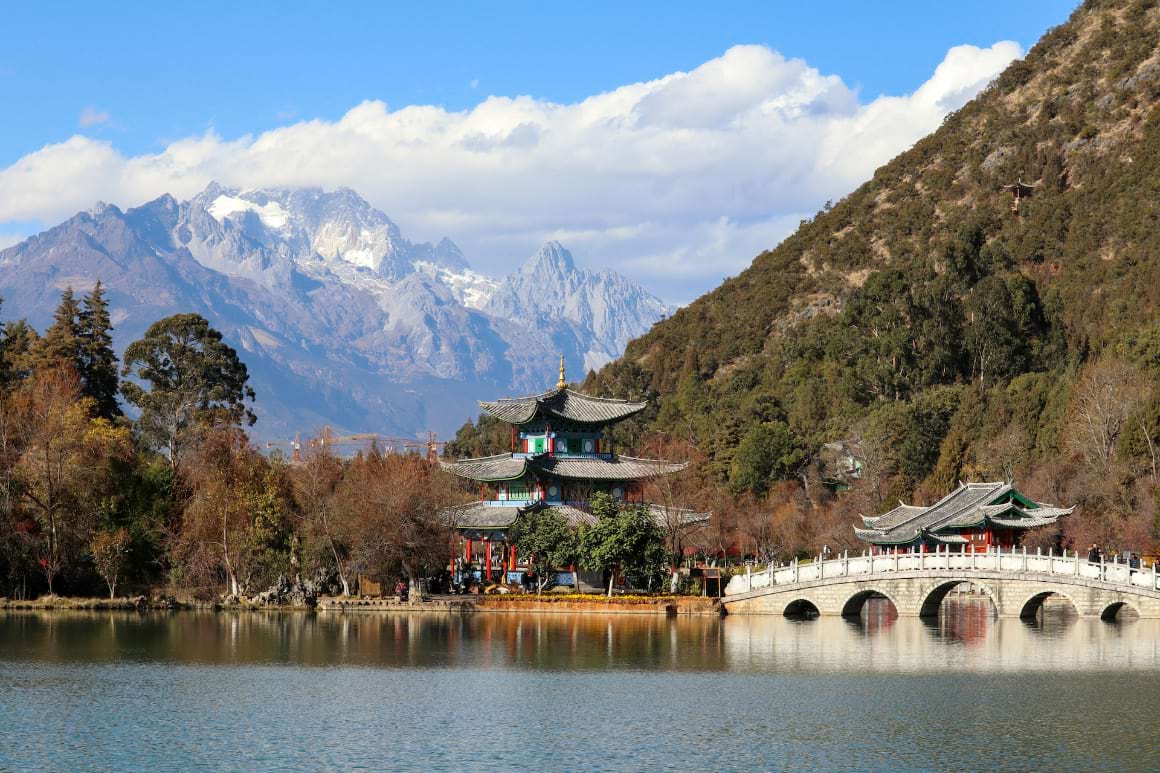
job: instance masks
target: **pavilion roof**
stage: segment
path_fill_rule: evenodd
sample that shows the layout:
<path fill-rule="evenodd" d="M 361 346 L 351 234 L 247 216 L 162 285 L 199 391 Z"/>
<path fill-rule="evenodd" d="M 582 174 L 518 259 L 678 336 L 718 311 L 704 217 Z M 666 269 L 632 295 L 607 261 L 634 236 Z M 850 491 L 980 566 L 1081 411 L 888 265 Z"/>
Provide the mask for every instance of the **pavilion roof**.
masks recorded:
<path fill-rule="evenodd" d="M 440 460 L 440 467 L 461 477 L 484 482 L 515 480 L 523 477 L 527 469 L 527 459 L 515 457 L 511 454 L 502 454 L 494 456 L 447 461 Z"/>
<path fill-rule="evenodd" d="M 556 457 L 545 455 L 532 458 L 528 463 L 531 468 L 546 475 L 566 479 L 623 481 L 643 479 L 674 473 L 684 469 L 688 464 L 621 456 L 615 456 L 610 459 L 598 457 Z"/>
<path fill-rule="evenodd" d="M 959 487 L 928 508 L 903 504 L 877 517 L 863 517 L 864 529 L 854 528 L 857 538 L 876 544 L 909 544 L 925 536 L 944 542 L 957 530 L 982 526 L 988 523 L 1009 528 L 1027 529 L 1052 524 L 1060 517 L 1071 513 L 1075 508 L 1061 508 L 1032 501 L 1020 493 L 1009 483 L 960 483 Z"/>
<path fill-rule="evenodd" d="M 686 464 L 623 456 L 603 457 L 556 457 L 546 454 L 530 457 L 517 457 L 510 454 L 502 454 L 495 456 L 460 460 L 452 462 L 440 461 L 442 467 L 462 477 L 483 482 L 495 482 L 520 479 L 529 471 L 537 472 L 547 476 L 565 479 L 623 481 L 645 479 L 679 471 L 685 468 Z"/>
<path fill-rule="evenodd" d="M 441 512 L 449 527 L 463 529 L 503 529 L 511 526 L 515 521 L 521 509 L 514 507 L 500 507 L 488 506 L 482 502 L 473 502 L 468 504 L 445 508 Z"/>
<path fill-rule="evenodd" d="M 602 424 L 622 420 L 647 408 L 647 402 L 634 402 L 621 399 L 594 397 L 565 388 L 552 390 L 536 395 L 479 402 L 482 409 L 503 421 L 518 425 L 528 423 L 538 415 L 589 424 Z"/>
<path fill-rule="evenodd" d="M 446 508 L 441 513 L 447 525 L 455 529 L 501 530 L 511 527 L 521 513 L 543 509 L 553 509 L 560 513 L 572 528 L 576 528 L 594 525 L 598 518 L 580 507 L 564 504 L 553 504 L 538 502 L 528 507 L 493 506 L 483 502 L 473 502 L 467 504 Z M 672 508 L 653 503 L 645 505 L 652 519 L 660 526 L 668 525 L 674 516 L 680 518 L 682 526 L 693 526 L 708 522 L 710 514 L 679 508 Z"/>

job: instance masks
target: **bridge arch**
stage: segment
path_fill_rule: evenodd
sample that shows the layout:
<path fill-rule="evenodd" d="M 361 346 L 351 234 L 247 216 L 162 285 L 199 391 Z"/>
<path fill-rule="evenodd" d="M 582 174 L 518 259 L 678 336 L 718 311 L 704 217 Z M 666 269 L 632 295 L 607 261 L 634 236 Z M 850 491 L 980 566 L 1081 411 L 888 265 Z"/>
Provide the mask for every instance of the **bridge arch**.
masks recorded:
<path fill-rule="evenodd" d="M 1019 617 L 1023 619 L 1031 619 L 1035 618 L 1043 606 L 1044 601 L 1051 596 L 1057 596 L 1067 600 L 1071 605 L 1077 615 L 1082 614 L 1080 607 L 1070 595 L 1055 587 L 1035 593 L 1024 601 L 1020 606 Z"/>
<path fill-rule="evenodd" d="M 953 589 L 960 584 L 967 583 L 982 591 L 990 600 L 997 616 L 1003 613 L 997 596 L 988 586 L 976 580 L 963 578 L 965 579 L 954 579 L 941 582 L 923 592 L 919 610 L 919 617 L 937 617 L 942 602 Z"/>
<path fill-rule="evenodd" d="M 796 598 L 788 603 L 783 610 L 783 616 L 789 618 L 811 620 L 820 616 L 820 611 L 817 605 L 811 600 L 804 598 Z"/>
<path fill-rule="evenodd" d="M 1105 606 L 1100 614 L 1101 621 L 1114 622 L 1122 619 L 1125 612 L 1132 618 L 1139 617 L 1139 610 L 1125 600 L 1119 600 Z"/>
<path fill-rule="evenodd" d="M 894 596 L 881 590 L 877 587 L 860 589 L 848 597 L 841 606 L 841 616 L 849 618 L 859 616 L 866 601 L 872 598 L 885 598 L 891 603 L 898 614 L 902 614 L 902 608 Z"/>

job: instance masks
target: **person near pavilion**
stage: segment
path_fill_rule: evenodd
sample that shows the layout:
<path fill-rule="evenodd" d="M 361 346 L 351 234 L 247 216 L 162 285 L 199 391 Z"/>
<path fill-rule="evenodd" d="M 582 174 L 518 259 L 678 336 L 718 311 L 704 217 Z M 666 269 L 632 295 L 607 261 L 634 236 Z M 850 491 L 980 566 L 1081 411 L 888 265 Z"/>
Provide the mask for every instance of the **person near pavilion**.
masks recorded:
<path fill-rule="evenodd" d="M 1101 553 L 1096 543 L 1093 542 L 1088 552 L 1087 559 L 1089 563 L 1099 563 L 1101 558 Z"/>

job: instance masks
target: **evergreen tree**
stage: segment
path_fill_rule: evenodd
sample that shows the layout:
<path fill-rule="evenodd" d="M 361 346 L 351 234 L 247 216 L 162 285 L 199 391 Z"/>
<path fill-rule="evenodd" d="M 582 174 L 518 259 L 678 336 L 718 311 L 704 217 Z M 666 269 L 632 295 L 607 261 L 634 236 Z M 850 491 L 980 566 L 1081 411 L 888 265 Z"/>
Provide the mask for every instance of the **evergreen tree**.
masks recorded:
<path fill-rule="evenodd" d="M 537 594 L 555 580 L 557 570 L 580 562 L 580 541 L 576 532 L 556 509 L 548 509 L 523 513 L 518 516 L 511 532 L 510 539 L 529 555 L 529 565 L 536 577 Z"/>
<path fill-rule="evenodd" d="M 62 292 L 61 300 L 54 314 L 54 320 L 37 346 L 36 365 L 38 369 L 49 369 L 65 366 L 73 368 L 79 375 L 82 371 L 80 324 L 80 307 L 70 286 Z"/>
<path fill-rule="evenodd" d="M 85 395 L 94 399 L 96 416 L 109 419 L 122 415 L 117 401 L 117 394 L 119 387 L 117 358 L 112 345 L 112 325 L 102 284 L 98 281 L 91 292 L 84 298 L 84 307 L 79 316 L 80 360 L 80 374 Z"/>
<path fill-rule="evenodd" d="M 34 368 L 40 339 L 36 332 L 24 319 L 7 322 L 4 326 L 2 339 L 0 345 L 0 388 L 13 388 L 29 376 Z"/>
<path fill-rule="evenodd" d="M 787 426 L 781 421 L 772 421 L 750 428 L 738 444 L 730 475 L 730 485 L 736 493 L 750 492 L 759 497 L 763 497 L 774 482 L 790 479 L 797 475 L 809 457 Z"/>
<path fill-rule="evenodd" d="M 125 350 L 122 376 L 133 376 L 121 386 L 126 399 L 142 411 L 137 426 L 139 432 L 157 448 L 164 451 L 171 465 L 176 468 L 197 437 L 210 427 L 252 425 L 256 419 L 246 401 L 253 402 L 255 395 L 248 382 L 248 371 L 233 348 L 223 342 L 222 335 L 198 314 L 179 314 L 158 321 L 149 327 L 144 338 L 133 343 Z M 137 381 L 148 383 L 149 389 L 144 389 Z"/>
<path fill-rule="evenodd" d="M 598 518 L 597 523 L 584 530 L 580 536 L 579 552 L 582 565 L 592 570 L 605 572 L 609 575 L 608 596 L 612 595 L 615 576 L 618 569 L 637 587 L 647 589 L 658 586 L 669 559 L 665 547 L 665 535 L 646 509 L 636 506 L 623 506 L 601 491 L 593 496 L 591 502 L 591 513 Z"/>

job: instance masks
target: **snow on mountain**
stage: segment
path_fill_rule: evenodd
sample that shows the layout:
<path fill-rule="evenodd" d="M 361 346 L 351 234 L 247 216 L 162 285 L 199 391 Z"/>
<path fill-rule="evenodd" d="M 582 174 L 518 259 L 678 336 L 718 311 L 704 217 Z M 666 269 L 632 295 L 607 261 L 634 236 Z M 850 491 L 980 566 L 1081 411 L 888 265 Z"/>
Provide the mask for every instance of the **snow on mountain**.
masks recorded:
<path fill-rule="evenodd" d="M 442 283 L 451 291 L 457 302 L 471 309 L 482 309 L 500 287 L 501 283 L 485 275 L 477 273 L 467 268 L 456 271 L 428 261 L 418 261 L 413 264 L 416 270 Z"/>
<path fill-rule="evenodd" d="M 324 423 L 343 429 L 403 433 L 432 429 L 447 434 L 476 413 L 475 400 L 505 394 L 543 391 L 554 383 L 556 359 L 562 352 L 574 377 L 619 355 L 627 343 L 671 311 L 665 304 L 614 272 L 578 269 L 570 252 L 551 241 L 518 270 L 500 281 L 474 271 L 453 241 L 414 243 L 404 239 L 397 225 L 350 189 L 231 189 L 213 184 L 186 202 L 166 196 L 127 211 L 103 203 L 0 253 L 0 290 L 5 318 L 27 317 L 39 329 L 47 325 L 63 287 L 85 290 L 99 278 L 109 289 L 119 347 L 138 337 L 152 321 L 170 314 L 193 310 L 207 317 L 243 355 L 259 393 L 260 438 L 317 430 Z"/>
<path fill-rule="evenodd" d="M 288 222 L 289 218 L 285 210 L 276 202 L 269 202 L 263 206 L 241 198 L 223 194 L 213 200 L 208 209 L 209 213 L 220 222 L 226 218 L 241 212 L 252 212 L 256 214 L 264 225 L 270 228 L 279 229 L 284 227 Z"/>

